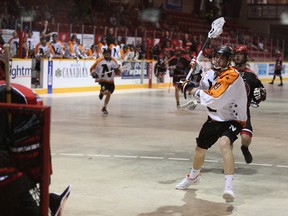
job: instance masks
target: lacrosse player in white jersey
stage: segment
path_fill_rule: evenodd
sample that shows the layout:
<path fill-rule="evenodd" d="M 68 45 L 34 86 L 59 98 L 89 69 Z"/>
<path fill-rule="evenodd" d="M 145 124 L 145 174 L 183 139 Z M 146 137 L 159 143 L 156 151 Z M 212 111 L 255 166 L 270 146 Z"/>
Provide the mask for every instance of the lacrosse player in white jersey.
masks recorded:
<path fill-rule="evenodd" d="M 101 87 L 100 90 L 99 99 L 102 100 L 104 95 L 106 96 L 104 100 L 104 105 L 102 109 L 103 114 L 108 114 L 108 112 L 106 108 L 110 100 L 110 98 L 115 89 L 114 78 L 115 76 L 119 76 L 121 75 L 121 71 L 120 66 L 117 62 L 115 58 L 111 57 L 111 50 L 108 48 L 103 50 L 103 57 L 98 58 L 95 62 L 90 69 L 90 72 L 95 81 L 99 83 Z"/>
<path fill-rule="evenodd" d="M 113 42 L 115 43 L 110 44 L 109 47 L 111 51 L 111 56 L 117 60 L 121 60 L 121 48 L 117 39 Z"/>
<path fill-rule="evenodd" d="M 185 96 L 187 90 L 197 99 L 200 100 L 201 105 L 204 105 L 207 109 L 208 118 L 202 127 L 201 131 L 196 139 L 197 145 L 195 149 L 194 157 L 191 171 L 181 182 L 176 185 L 176 189 L 186 189 L 193 184 L 199 182 L 201 177 L 200 170 L 204 162 L 207 150 L 211 147 L 218 141 L 222 155 L 225 179 L 225 185 L 223 197 L 228 203 L 234 201 L 233 183 L 234 173 L 234 159 L 232 151 L 232 145 L 246 123 L 247 117 L 247 95 L 244 82 L 240 75 L 230 64 L 233 54 L 232 48 L 228 46 L 220 46 L 214 50 L 214 55 L 211 62 L 213 67 L 203 75 L 198 88 L 194 81 L 187 81 L 179 84 L 183 91 Z M 196 65 L 192 61 L 192 68 Z"/>

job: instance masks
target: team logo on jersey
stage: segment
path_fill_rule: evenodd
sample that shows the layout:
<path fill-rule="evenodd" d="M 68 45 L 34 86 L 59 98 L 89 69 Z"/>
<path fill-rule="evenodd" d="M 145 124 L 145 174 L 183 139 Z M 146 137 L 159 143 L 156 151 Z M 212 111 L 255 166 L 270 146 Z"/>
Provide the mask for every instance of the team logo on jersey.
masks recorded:
<path fill-rule="evenodd" d="M 217 90 L 221 85 L 221 83 L 216 83 L 214 86 L 214 90 Z"/>

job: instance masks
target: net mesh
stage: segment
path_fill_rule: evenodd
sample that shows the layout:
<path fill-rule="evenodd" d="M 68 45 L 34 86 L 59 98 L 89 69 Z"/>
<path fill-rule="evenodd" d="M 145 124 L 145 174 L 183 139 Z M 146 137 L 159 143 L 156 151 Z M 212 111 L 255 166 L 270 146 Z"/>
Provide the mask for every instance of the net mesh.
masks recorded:
<path fill-rule="evenodd" d="M 28 180 L 26 186 L 29 184 L 30 193 L 38 207 L 41 216 L 46 216 L 50 215 L 48 206 L 49 204 L 49 188 L 50 176 L 52 172 L 51 164 L 50 143 L 50 107 L 30 105 L 0 103 L 0 116 L 1 120 L 0 127 L 0 150 L 3 152 L 7 152 L 16 169 L 25 175 Z"/>

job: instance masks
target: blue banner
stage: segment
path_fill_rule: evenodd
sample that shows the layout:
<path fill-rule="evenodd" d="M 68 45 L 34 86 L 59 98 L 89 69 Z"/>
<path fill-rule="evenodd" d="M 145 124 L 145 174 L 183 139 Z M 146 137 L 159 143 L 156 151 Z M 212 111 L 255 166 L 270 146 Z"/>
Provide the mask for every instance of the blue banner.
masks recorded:
<path fill-rule="evenodd" d="M 122 79 L 140 79 L 141 77 L 141 62 L 123 62 L 123 66 L 127 64 L 131 64 L 131 66 L 129 70 L 123 70 L 122 73 Z M 143 70 L 144 76 L 143 78 L 146 79 L 148 78 L 148 62 L 146 62 L 145 61 Z"/>
<path fill-rule="evenodd" d="M 48 94 L 52 94 L 53 84 L 53 61 L 51 60 L 49 61 L 48 62 L 48 75 L 47 84 L 47 88 Z"/>
<path fill-rule="evenodd" d="M 259 76 L 263 76 L 267 75 L 267 64 L 258 64 L 258 70 L 257 75 Z"/>

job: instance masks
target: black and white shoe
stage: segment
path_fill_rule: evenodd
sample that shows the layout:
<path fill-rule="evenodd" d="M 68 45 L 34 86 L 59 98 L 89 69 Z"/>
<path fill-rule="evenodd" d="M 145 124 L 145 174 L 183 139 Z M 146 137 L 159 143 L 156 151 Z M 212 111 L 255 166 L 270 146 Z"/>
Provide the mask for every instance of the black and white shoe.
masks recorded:
<path fill-rule="evenodd" d="M 72 185 L 69 185 L 64 191 L 61 195 L 53 193 L 50 193 L 49 196 L 49 204 L 50 210 L 52 214 L 52 216 L 58 216 L 60 214 L 64 207 L 65 202 L 68 198 L 70 194 Z"/>

